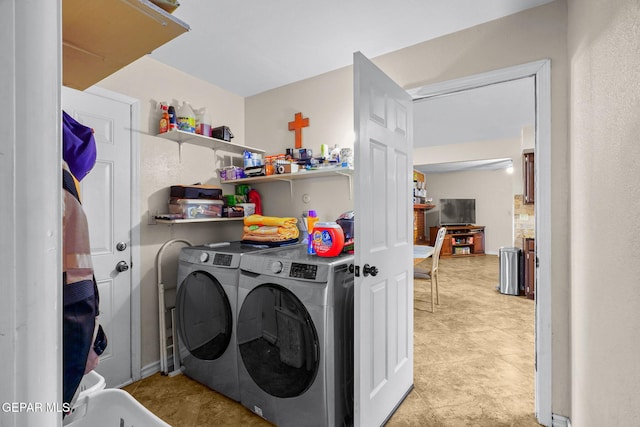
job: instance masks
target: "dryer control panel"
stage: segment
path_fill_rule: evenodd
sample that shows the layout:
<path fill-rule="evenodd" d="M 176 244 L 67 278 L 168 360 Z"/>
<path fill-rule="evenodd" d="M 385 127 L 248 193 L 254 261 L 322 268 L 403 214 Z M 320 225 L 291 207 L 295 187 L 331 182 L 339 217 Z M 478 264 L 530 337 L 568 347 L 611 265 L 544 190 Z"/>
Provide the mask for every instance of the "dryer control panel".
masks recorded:
<path fill-rule="evenodd" d="M 316 278 L 318 267 L 317 265 L 313 265 L 293 262 L 290 270 L 289 277 L 296 278 L 300 278 L 304 279 L 315 280 Z"/>
<path fill-rule="evenodd" d="M 233 254 L 217 253 L 214 255 L 213 265 L 220 266 L 231 266 L 232 258 L 233 260 Z"/>

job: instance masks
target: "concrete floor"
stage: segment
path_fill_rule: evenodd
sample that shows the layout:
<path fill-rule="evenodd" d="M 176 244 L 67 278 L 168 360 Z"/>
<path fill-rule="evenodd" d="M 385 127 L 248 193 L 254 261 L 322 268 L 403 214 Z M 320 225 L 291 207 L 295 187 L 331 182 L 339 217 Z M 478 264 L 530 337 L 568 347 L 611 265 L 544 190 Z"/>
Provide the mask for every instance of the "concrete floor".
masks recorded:
<path fill-rule="evenodd" d="M 433 314 L 430 310 L 430 288 L 428 280 L 415 280 L 414 332 L 414 388 L 388 422 L 386 426 L 516 426 L 521 427 L 538 426 L 534 414 L 534 302 L 521 297 L 501 295 L 496 290 L 498 279 L 498 260 L 496 256 L 487 255 L 483 257 L 445 258 L 440 259 L 440 303 Z M 182 375 L 167 377 L 157 374 L 125 387 L 138 401 L 172 426 L 267 426 L 271 425 L 237 403 Z M 426 260 L 420 266 L 428 268 L 430 261 Z M 301 419 L 300 426 L 311 425 Z"/>

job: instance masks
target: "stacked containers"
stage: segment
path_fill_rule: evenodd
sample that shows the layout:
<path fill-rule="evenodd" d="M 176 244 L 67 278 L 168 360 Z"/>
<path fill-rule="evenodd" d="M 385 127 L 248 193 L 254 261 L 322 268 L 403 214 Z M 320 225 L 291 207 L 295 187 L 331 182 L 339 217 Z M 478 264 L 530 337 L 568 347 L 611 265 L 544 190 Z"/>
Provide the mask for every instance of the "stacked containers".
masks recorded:
<path fill-rule="evenodd" d="M 222 189 L 218 187 L 203 185 L 183 186 L 181 185 L 171 186 L 170 192 L 169 209 L 170 214 L 177 215 L 184 219 L 205 218 L 221 218 L 224 204 L 222 200 Z"/>

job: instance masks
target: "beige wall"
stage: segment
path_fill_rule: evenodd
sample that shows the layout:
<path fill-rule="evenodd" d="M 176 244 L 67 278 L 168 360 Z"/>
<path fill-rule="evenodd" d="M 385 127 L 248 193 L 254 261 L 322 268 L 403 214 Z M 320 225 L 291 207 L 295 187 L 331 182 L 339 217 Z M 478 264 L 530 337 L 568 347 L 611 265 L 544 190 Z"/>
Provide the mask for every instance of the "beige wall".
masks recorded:
<path fill-rule="evenodd" d="M 485 226 L 485 253 L 497 255 L 500 247 L 504 246 L 509 247 L 513 246 L 513 213 L 514 201 L 513 184 L 514 176 L 509 174 L 503 169 L 490 171 L 475 171 L 426 174 L 425 179 L 427 183 L 428 196 L 433 197 L 436 207 L 433 212 L 429 210 L 429 216 L 436 215 L 435 211 L 439 210 L 439 198 L 469 198 L 476 199 L 476 224 Z"/>
<path fill-rule="evenodd" d="M 640 74 L 640 3 L 636 0 L 614 0 L 605 2 L 594 0 L 569 0 L 569 56 L 571 76 L 571 189 L 572 305 L 572 420 L 575 427 L 640 425 L 640 269 L 637 240 L 634 235 L 640 210 L 640 169 L 637 162 L 640 157 Z"/>
<path fill-rule="evenodd" d="M 304 117 L 309 117 L 309 127 L 303 129 L 303 147 L 312 149 L 314 153 L 319 153 L 321 144 L 326 144 L 330 147 L 336 144 L 342 148 L 353 147 L 354 142 L 353 119 L 353 78 L 351 68 L 345 68 L 273 90 L 246 99 L 245 107 L 247 144 L 263 148 L 272 154 L 283 153 L 286 148 L 294 147 L 294 133 L 288 130 L 288 122 L 293 120 L 295 113 L 302 112 Z M 299 216 L 304 210 L 317 209 L 321 221 L 332 221 L 345 211 L 353 209 L 353 200 L 350 196 L 349 183 L 345 177 L 316 180 L 295 180 L 292 197 L 287 183 L 262 184 L 255 187 L 265 196 L 265 208 L 269 215 L 288 216 L 294 215 Z M 311 202 L 305 203 L 301 200 L 304 194 L 311 196 Z"/>
<path fill-rule="evenodd" d="M 472 142 L 425 147 L 414 150 L 414 164 L 431 164 L 499 158 L 512 158 L 514 169 L 512 174 L 508 174 L 505 169 L 492 171 L 474 171 L 425 174 L 428 197 L 432 198 L 437 207 L 428 213 L 428 224 L 437 217 L 438 203 L 439 198 L 476 198 L 476 224 L 485 225 L 485 253 L 496 254 L 501 246 L 514 246 L 514 196 L 523 192 L 522 149 L 522 139 L 503 139 L 503 140 Z"/>
<path fill-rule="evenodd" d="M 238 239 L 242 236 L 241 223 L 226 224 L 212 223 L 168 225 L 148 223 L 148 213 L 166 213 L 170 185 L 178 184 L 192 184 L 197 182 L 220 185 L 214 170 L 220 166 L 220 158 L 215 159 L 213 150 L 183 143 L 181 159 L 177 143 L 157 138 L 159 116 L 156 108 L 157 102 L 166 101 L 176 106 L 178 102 L 187 101 L 195 108 L 206 107 L 214 125 L 228 124 L 235 136 L 233 142 L 244 144 L 244 99 L 158 62 L 148 57 L 144 57 L 101 82 L 98 86 L 136 98 L 140 101 L 140 190 L 141 279 L 141 358 L 143 367 L 159 361 L 159 354 L 156 255 L 163 243 L 174 238 L 186 239 L 195 244 Z M 175 285 L 176 269 L 171 267 L 176 265 L 179 245 L 175 245 L 163 258 L 168 268 L 163 271 L 163 282 L 168 286 Z M 225 194 L 233 194 L 233 187 L 225 186 Z"/>
<path fill-rule="evenodd" d="M 553 184 L 551 197 L 552 207 L 551 233 L 552 239 L 552 324 L 553 413 L 570 415 L 570 312 L 568 207 L 569 184 L 568 165 L 567 118 L 568 76 L 566 38 L 567 8 L 565 0 L 561 0 L 546 5 L 391 53 L 374 59 L 375 64 L 406 89 L 547 58 L 551 59 L 552 125 L 551 175 Z M 353 127 L 352 68 L 348 67 L 248 98 L 246 102 L 246 134 L 248 140 L 267 139 L 274 149 L 291 146 L 292 137 L 287 135 L 286 122 L 292 119 L 294 112 L 301 111 L 310 118 L 310 127 L 305 130 L 305 144 L 316 150 L 321 143 L 351 144 L 350 137 Z"/>

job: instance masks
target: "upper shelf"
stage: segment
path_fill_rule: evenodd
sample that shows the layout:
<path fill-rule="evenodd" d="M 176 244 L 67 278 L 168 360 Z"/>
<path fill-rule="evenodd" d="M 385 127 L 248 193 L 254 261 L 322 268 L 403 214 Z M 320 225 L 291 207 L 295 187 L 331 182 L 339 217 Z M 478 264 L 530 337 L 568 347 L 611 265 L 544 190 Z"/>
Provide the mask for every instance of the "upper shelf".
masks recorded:
<path fill-rule="evenodd" d="M 189 26 L 147 0 L 62 0 L 63 40 L 63 85 L 80 90 L 84 90 L 155 49 L 189 30 Z"/>
<path fill-rule="evenodd" d="M 174 141 L 180 143 L 187 143 L 232 153 L 241 154 L 245 151 L 249 151 L 259 153 L 265 153 L 265 150 L 229 142 L 189 132 L 177 130 L 174 130 L 156 135 L 157 137 Z"/>

